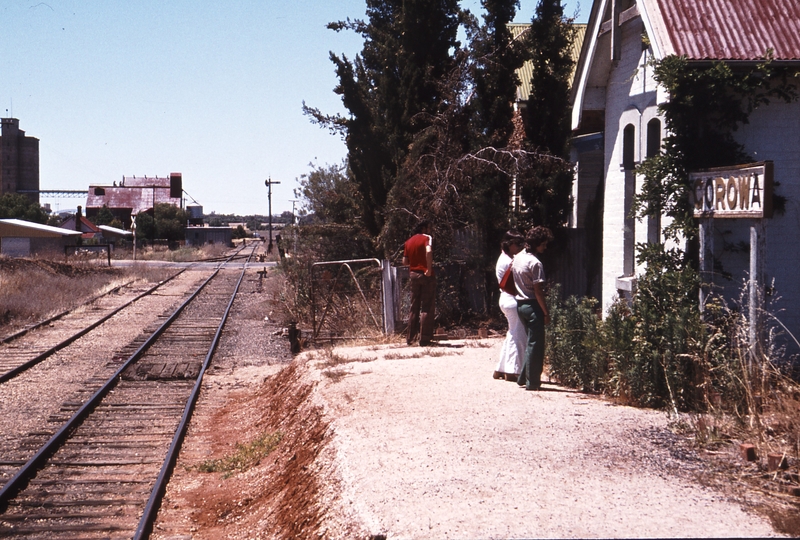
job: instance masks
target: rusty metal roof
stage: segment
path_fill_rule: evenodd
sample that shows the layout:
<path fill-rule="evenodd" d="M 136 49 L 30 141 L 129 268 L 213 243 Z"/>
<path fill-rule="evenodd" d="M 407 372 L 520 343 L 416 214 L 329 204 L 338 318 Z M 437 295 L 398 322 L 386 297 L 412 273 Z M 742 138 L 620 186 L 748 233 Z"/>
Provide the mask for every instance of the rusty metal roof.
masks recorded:
<path fill-rule="evenodd" d="M 125 187 L 151 187 L 155 186 L 160 187 L 170 187 L 170 177 L 138 177 L 134 176 L 128 177 L 123 176 L 122 184 L 121 185 Z"/>
<path fill-rule="evenodd" d="M 125 186 L 109 186 L 89 185 L 86 208 L 101 208 L 104 204 L 110 209 L 131 209 L 131 214 L 135 215 L 153 208 L 154 204 L 165 203 L 175 206 L 180 206 L 182 199 L 170 197 L 169 178 L 165 186 L 159 186 L 156 182 L 152 182 L 153 178 L 148 179 L 151 183 L 140 186 L 132 186 L 126 177 Z"/>
<path fill-rule="evenodd" d="M 750 61 L 762 59 L 768 49 L 774 49 L 774 60 L 800 60 L 800 2 L 796 0 L 656 0 L 663 24 L 672 46 L 671 52 L 668 47 L 665 53 L 684 55 L 691 60 L 717 60 Z"/>
<path fill-rule="evenodd" d="M 526 61 L 521 68 L 515 70 L 520 81 L 517 91 L 517 99 L 520 101 L 527 101 L 530 94 L 531 86 L 531 81 L 533 74 L 532 62 Z M 576 65 L 578 60 L 585 36 L 587 25 L 580 23 L 573 23 L 576 32 L 571 51 L 571 55 Z M 529 29 L 531 23 L 510 23 L 508 27 L 512 36 L 512 39 L 517 40 Z M 575 75 L 575 66 L 573 69 L 570 79 L 571 84 Z"/>
<path fill-rule="evenodd" d="M 132 237 L 132 232 L 117 228 L 105 225 L 101 225 L 97 227 L 102 231 L 103 236 L 117 238 L 117 237 L 124 238 L 128 238 Z"/>

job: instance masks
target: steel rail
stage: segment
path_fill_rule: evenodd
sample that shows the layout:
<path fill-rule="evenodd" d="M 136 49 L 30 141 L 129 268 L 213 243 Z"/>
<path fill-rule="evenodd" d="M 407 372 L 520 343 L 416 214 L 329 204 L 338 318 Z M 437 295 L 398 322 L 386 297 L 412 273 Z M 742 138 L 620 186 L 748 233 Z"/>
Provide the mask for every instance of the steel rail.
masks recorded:
<path fill-rule="evenodd" d="M 117 370 L 72 416 L 3 487 L 0 491 L 0 510 L 4 509 L 11 497 L 24 487 L 25 483 L 66 438 L 70 431 L 80 423 L 112 388 L 116 385 L 125 369 L 139 359 L 147 350 L 164 332 L 217 274 L 224 263 L 223 261 L 214 271 L 170 316 Z"/>
<path fill-rule="evenodd" d="M 139 359 L 146 351 L 164 332 L 217 274 L 219 270 L 219 266 L 193 293 L 190 297 L 181 304 L 173 313 L 122 365 L 73 415 L 0 490 L 0 511 L 4 511 L 10 499 L 28 484 L 27 483 L 66 439 L 72 430 L 78 426 L 99 403 L 117 384 L 122 374 L 128 367 Z"/>
<path fill-rule="evenodd" d="M 147 503 L 133 539 L 140 540 L 149 537 L 154 523 L 164 494 L 179 453 L 200 392 L 204 375 L 211 362 L 235 299 L 247 269 L 247 264 L 251 261 L 255 248 L 252 253 L 248 256 L 238 280 L 213 339 L 183 413 L 181 420 L 171 444 L 157 479 Z"/>
<path fill-rule="evenodd" d="M 53 354 L 66 347 L 96 328 L 124 309 L 145 296 L 149 295 L 157 289 L 175 278 L 187 269 L 183 269 L 172 276 L 160 282 L 153 287 L 144 292 L 122 305 L 116 308 L 98 320 L 69 337 L 31 359 L 16 367 L 0 375 L 0 383 L 5 382 L 25 371 L 33 367 Z"/>
<path fill-rule="evenodd" d="M 28 361 L 0 375 L 0 383 L 6 382 L 21 373 L 28 370 L 55 353 L 64 348 L 105 322 L 125 308 L 169 282 L 187 270 L 186 267 L 170 277 L 162 281 L 121 306 L 115 309 L 102 318 L 63 341 L 50 348 Z M 0 344 L 5 343 L 22 336 L 29 331 L 62 317 L 73 310 L 67 310 L 49 319 L 0 340 Z M 243 245 L 233 254 L 224 259 L 223 264 L 242 256 L 238 254 L 244 249 Z M 87 305 L 128 284 L 125 284 L 96 297 L 81 306 Z M 248 263 L 252 256 L 248 257 Z M 194 266 L 197 261 L 190 266 Z"/>
<path fill-rule="evenodd" d="M 44 467 L 47 461 L 68 439 L 75 429 L 82 424 L 91 413 L 122 379 L 122 373 L 143 356 L 146 352 L 199 294 L 218 274 L 225 262 L 219 264 L 215 270 L 129 358 L 106 382 L 103 387 L 96 391 L 51 438 L 0 490 L 0 513 L 5 512 L 12 498 L 25 488 L 38 471 Z M 147 503 L 147 517 L 142 520 L 139 528 L 144 531 L 150 530 L 173 467 L 190 419 L 192 410 L 199 394 L 199 382 L 196 382 L 193 403 L 185 408 L 182 421 L 177 434 L 174 436 L 167 459 L 163 464 L 156 484 Z M 247 268 L 245 264 L 225 312 L 226 320 Z M 222 331 L 223 320 L 218 329 L 213 342 L 213 348 L 209 350 L 203 371 L 208 367 Z"/>

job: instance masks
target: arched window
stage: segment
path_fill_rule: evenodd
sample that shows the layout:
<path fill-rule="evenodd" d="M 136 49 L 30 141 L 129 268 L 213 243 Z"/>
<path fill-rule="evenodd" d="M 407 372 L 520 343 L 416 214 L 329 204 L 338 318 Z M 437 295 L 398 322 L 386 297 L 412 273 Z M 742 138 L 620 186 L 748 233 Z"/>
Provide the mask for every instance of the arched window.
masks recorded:
<path fill-rule="evenodd" d="M 657 118 L 652 118 L 647 125 L 647 138 L 646 157 L 652 157 L 656 155 L 660 152 L 661 144 L 661 121 Z"/>
<path fill-rule="evenodd" d="M 623 169 L 627 170 L 631 170 L 635 168 L 635 128 L 633 124 L 627 124 L 623 131 L 623 148 L 622 152 L 623 162 Z"/>

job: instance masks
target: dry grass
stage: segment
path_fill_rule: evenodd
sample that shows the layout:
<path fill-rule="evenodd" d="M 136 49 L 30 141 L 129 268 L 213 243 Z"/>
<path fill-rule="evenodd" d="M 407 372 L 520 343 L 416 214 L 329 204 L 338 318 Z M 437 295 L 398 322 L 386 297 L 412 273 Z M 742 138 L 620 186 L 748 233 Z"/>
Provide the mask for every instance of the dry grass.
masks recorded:
<path fill-rule="evenodd" d="M 316 352 L 315 359 L 320 360 L 320 366 L 324 368 L 330 368 L 349 363 L 358 362 L 369 362 L 376 361 L 378 357 L 349 357 L 341 355 L 338 353 L 334 352 L 333 348 L 327 348 Z"/>
<path fill-rule="evenodd" d="M 769 517 L 778 532 L 800 537 L 800 384 L 797 380 L 796 359 L 786 357 L 786 347 L 779 344 L 786 336 L 800 346 L 776 316 L 765 310 L 759 314 L 764 327 L 755 355 L 750 348 L 747 309 L 725 310 L 730 325 L 724 335 L 729 339 L 726 360 L 709 369 L 705 379 L 717 383 L 703 383 L 705 411 L 691 415 L 683 429 L 694 436 L 695 443 L 713 455 L 727 456 L 720 466 L 727 484 L 744 485 L 759 494 L 763 501 L 756 505 L 761 512 Z M 738 454 L 739 443 L 754 444 L 757 460 L 748 463 Z M 785 460 L 783 469 L 770 470 L 768 455 Z M 707 365 L 697 359 L 696 365 Z"/>
<path fill-rule="evenodd" d="M 471 340 L 466 342 L 466 346 L 472 348 L 490 348 L 494 346 L 494 343 L 492 342 L 481 340 Z"/>
<path fill-rule="evenodd" d="M 231 249 L 223 244 L 210 244 L 201 246 L 184 246 L 174 250 L 170 250 L 163 246 L 151 246 L 144 248 L 137 248 L 136 256 L 137 260 L 154 260 L 176 262 L 188 262 L 219 258 L 225 255 Z M 117 249 L 114 254 L 114 259 L 128 259 L 132 258 L 132 250 L 128 249 Z"/>
<path fill-rule="evenodd" d="M 441 357 L 451 355 L 461 355 L 464 353 L 460 351 L 450 351 L 427 348 L 420 351 L 408 354 L 400 353 L 388 353 L 384 355 L 384 359 L 390 360 L 423 358 L 428 357 Z"/>
<path fill-rule="evenodd" d="M 340 370 L 329 369 L 320 372 L 325 376 L 332 380 L 335 383 L 337 383 L 347 376 L 348 372 Z"/>
<path fill-rule="evenodd" d="M 77 262 L 63 263 L 42 259 L 13 259 L 0 257 L 0 326 L 4 334 L 11 330 L 25 326 L 61 312 L 78 306 L 90 299 L 128 281 L 139 280 L 155 283 L 174 273 L 174 270 L 137 267 L 125 269 L 102 266 L 87 262 Z"/>

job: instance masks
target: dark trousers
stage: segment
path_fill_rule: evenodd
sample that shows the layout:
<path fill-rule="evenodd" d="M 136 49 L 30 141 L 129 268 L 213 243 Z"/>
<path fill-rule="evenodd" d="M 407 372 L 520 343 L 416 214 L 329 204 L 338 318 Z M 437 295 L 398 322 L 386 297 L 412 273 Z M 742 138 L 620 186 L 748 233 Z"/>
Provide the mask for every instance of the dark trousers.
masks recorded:
<path fill-rule="evenodd" d="M 419 333 L 421 345 L 429 345 L 433 337 L 434 327 L 436 280 L 434 276 L 426 276 L 420 272 L 410 271 L 410 280 L 411 303 L 408 326 L 407 343 L 411 344 Z"/>
<path fill-rule="evenodd" d="M 528 390 L 538 389 L 541 383 L 541 376 L 543 368 L 545 345 L 545 333 L 544 314 L 538 301 L 534 300 L 518 301 L 517 311 L 526 330 L 527 340 L 523 361 L 522 369 L 517 381 L 520 386 L 525 385 Z"/>

